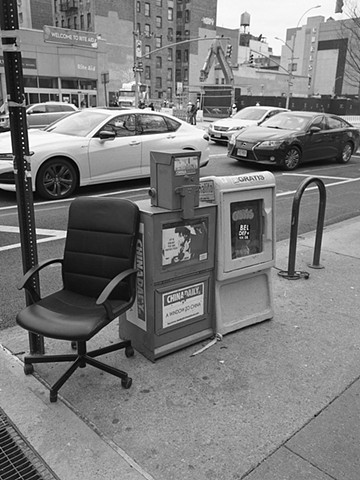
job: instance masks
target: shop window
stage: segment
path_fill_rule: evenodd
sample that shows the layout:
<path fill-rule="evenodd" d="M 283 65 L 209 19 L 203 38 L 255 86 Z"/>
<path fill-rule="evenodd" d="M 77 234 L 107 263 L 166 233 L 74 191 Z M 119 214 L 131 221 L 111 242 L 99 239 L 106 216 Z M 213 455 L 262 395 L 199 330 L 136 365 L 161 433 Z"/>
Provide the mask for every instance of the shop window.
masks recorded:
<path fill-rule="evenodd" d="M 62 79 L 61 80 L 61 88 L 64 89 L 78 89 L 79 87 L 78 83 L 79 83 L 77 79 L 64 78 Z"/>
<path fill-rule="evenodd" d="M 58 81 L 57 77 L 39 77 L 39 87 L 42 88 L 52 88 L 57 89 L 58 87 Z"/>
<path fill-rule="evenodd" d="M 32 88 L 36 88 L 38 87 L 38 83 L 37 80 L 38 80 L 36 76 L 24 76 L 23 79 L 24 83 L 24 87 Z"/>

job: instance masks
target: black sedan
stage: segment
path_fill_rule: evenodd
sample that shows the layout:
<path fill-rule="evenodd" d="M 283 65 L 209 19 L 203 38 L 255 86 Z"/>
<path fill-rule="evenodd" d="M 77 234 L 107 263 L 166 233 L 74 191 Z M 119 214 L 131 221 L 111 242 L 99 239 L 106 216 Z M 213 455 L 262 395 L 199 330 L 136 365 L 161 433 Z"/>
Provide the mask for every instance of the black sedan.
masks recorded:
<path fill-rule="evenodd" d="M 232 136 L 228 144 L 228 156 L 237 160 L 262 164 L 279 166 L 285 170 L 293 170 L 302 163 L 325 159 L 335 158 L 339 163 L 348 163 L 353 153 L 358 149 L 360 140 L 360 131 L 339 116 L 325 113 L 294 111 L 280 113 L 265 121 L 259 126 L 252 126 L 244 129 Z"/>

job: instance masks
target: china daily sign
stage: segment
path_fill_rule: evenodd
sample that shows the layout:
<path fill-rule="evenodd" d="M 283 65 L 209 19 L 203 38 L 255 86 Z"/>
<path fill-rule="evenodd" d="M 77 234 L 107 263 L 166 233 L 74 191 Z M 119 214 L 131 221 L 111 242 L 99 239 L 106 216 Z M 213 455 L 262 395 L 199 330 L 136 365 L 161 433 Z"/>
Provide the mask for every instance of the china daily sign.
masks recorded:
<path fill-rule="evenodd" d="M 50 26 L 44 26 L 43 30 L 44 34 L 44 41 L 46 42 L 57 43 L 79 47 L 97 48 L 97 35 L 91 32 L 87 32 L 68 29 L 59 28 Z"/>

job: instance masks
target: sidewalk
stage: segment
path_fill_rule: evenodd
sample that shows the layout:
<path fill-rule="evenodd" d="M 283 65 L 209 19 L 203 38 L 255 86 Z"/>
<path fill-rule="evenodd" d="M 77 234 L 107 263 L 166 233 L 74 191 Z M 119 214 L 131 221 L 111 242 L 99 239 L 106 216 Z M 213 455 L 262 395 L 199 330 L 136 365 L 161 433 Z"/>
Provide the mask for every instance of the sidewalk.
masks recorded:
<path fill-rule="evenodd" d="M 51 404 L 45 382 L 52 383 L 66 367 L 62 365 L 35 365 L 36 376 L 24 376 L 20 359 L 28 347 L 27 333 L 17 327 L 1 331 L 0 364 L 0 406 L 26 439 L 61 480 L 206 480 L 359 480 L 360 464 L 360 318 L 360 217 L 324 229 L 320 261 L 325 268 L 317 270 L 307 267 L 312 262 L 315 232 L 298 237 L 296 269 L 310 272 L 310 279 L 289 280 L 280 277 L 273 268 L 273 283 L 275 314 L 273 319 L 226 335 L 223 340 L 196 357 L 189 356 L 203 344 L 194 345 L 151 363 L 138 353 L 131 359 L 120 353 L 109 354 L 108 361 L 128 371 L 133 379 L 133 386 L 128 390 L 123 389 L 117 379 L 89 367 L 75 374 L 60 391 L 58 403 Z M 287 270 L 289 242 L 278 242 L 276 268 Z M 102 340 L 117 341 L 117 324 L 104 332 Z M 70 349 L 69 345 L 51 341 L 46 344 L 47 351 Z"/>

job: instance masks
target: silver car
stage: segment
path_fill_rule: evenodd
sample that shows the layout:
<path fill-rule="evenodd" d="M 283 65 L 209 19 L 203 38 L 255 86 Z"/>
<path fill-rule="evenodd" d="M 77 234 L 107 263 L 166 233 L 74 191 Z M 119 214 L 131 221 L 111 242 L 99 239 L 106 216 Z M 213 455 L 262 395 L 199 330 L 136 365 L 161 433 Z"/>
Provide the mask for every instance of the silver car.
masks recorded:
<path fill-rule="evenodd" d="M 45 102 L 43 103 L 30 104 L 26 109 L 28 128 L 43 128 L 49 125 L 55 121 L 79 109 L 76 106 L 72 104 L 64 102 Z M 7 131 L 10 129 L 10 121 L 9 114 L 0 115 L 0 132 Z"/>
<path fill-rule="evenodd" d="M 232 116 L 231 117 L 218 120 L 210 124 L 208 128 L 208 133 L 210 137 L 214 142 L 223 143 L 227 143 L 233 134 L 250 125 L 258 125 L 267 119 L 281 112 L 287 111 L 285 108 L 268 106 L 250 106 L 242 109 Z"/>

